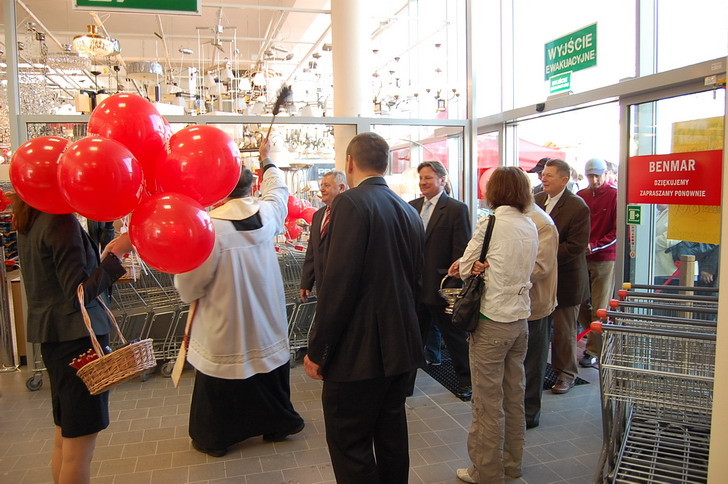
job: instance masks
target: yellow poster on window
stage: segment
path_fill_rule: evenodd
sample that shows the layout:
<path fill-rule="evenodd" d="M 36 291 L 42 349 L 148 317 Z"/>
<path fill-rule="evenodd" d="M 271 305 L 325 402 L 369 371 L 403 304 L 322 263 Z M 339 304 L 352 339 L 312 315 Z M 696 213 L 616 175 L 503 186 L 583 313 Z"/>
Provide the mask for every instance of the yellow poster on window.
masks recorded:
<path fill-rule="evenodd" d="M 668 215 L 668 226 L 667 237 L 672 239 L 715 244 L 720 243 L 720 206 L 670 205 Z M 702 119 L 672 123 L 672 144 L 671 151 L 675 153 L 723 149 L 723 135 L 724 117 L 714 117 Z"/>

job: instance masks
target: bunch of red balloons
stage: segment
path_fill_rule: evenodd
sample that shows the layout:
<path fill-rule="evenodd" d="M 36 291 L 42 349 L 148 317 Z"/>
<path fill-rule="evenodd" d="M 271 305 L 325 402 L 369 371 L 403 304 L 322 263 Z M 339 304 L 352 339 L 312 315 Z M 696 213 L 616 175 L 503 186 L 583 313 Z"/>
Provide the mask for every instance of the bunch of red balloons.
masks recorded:
<path fill-rule="evenodd" d="M 286 235 L 287 239 L 294 240 L 300 236 L 303 230 L 303 224 L 298 221 L 302 220 L 307 224 L 311 224 L 313 216 L 317 209 L 310 204 L 309 200 L 301 199 L 289 194 L 288 203 L 288 214 L 285 221 Z"/>
<path fill-rule="evenodd" d="M 10 179 L 17 193 L 26 203 L 43 212 L 59 214 L 76 212 L 94 221 L 112 221 L 132 213 L 129 228 L 131 240 L 142 259 L 151 266 L 168 273 L 181 273 L 194 269 L 207 259 L 214 245 L 214 231 L 212 223 L 204 208 L 226 197 L 235 186 L 239 178 L 242 162 L 235 142 L 220 129 L 209 126 L 191 126 L 172 134 L 170 126 L 151 103 L 134 94 L 120 93 L 107 98 L 94 109 L 88 124 L 89 136 L 73 143 L 63 138 L 48 136 L 31 139 L 17 149 L 10 162 Z"/>

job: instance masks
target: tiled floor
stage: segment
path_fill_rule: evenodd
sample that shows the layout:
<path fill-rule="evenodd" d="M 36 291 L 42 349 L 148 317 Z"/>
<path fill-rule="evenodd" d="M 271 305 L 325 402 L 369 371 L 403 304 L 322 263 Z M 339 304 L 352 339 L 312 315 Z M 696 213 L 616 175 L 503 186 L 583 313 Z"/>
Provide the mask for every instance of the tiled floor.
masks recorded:
<path fill-rule="evenodd" d="M 99 435 L 92 470 L 93 482 L 101 484 L 164 483 L 177 484 L 187 483 L 306 484 L 335 482 L 326 447 L 320 398 L 320 382 L 308 379 L 299 365 L 291 371 L 292 398 L 295 406 L 307 422 L 304 431 L 284 442 L 272 444 L 256 437 L 237 445 L 223 458 L 210 457 L 192 450 L 187 432 L 187 424 L 193 378 L 191 370 L 186 371 L 179 389 L 173 388 L 171 380 L 155 374 L 146 382 L 135 380 L 117 387 L 111 394 L 111 426 Z M 569 394 L 557 396 L 545 391 L 540 427 L 528 431 L 522 478 L 509 482 L 530 484 L 553 483 L 582 484 L 592 482 L 601 444 L 601 423 L 597 370 L 582 368 L 580 376 L 594 383 L 575 387 Z M 460 401 L 424 372 L 419 373 L 415 395 L 408 400 L 411 465 L 410 483 L 457 483 L 455 468 L 468 466 L 466 438 L 471 416 L 469 404 Z M 38 484 L 51 482 L 49 467 L 53 430 L 47 381 L 38 392 L 29 392 L 24 385 L 31 373 L 26 370 L 0 375 L 0 483 Z"/>

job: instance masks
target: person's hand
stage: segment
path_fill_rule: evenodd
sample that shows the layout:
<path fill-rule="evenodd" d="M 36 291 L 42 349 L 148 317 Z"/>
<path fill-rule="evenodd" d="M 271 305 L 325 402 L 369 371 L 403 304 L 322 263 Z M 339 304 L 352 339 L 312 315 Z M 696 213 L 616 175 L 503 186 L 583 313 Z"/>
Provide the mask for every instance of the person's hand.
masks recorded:
<path fill-rule="evenodd" d="M 304 358 L 304 369 L 307 375 L 311 378 L 317 380 L 323 380 L 323 377 L 320 372 L 320 366 L 309 359 L 308 354 Z"/>
<path fill-rule="evenodd" d="M 101 260 L 109 253 L 113 253 L 117 258 L 121 260 L 124 256 L 133 250 L 133 247 L 130 241 L 129 234 L 127 231 L 118 237 L 109 242 L 101 255 Z"/>
<path fill-rule="evenodd" d="M 308 302 L 308 297 L 310 294 L 310 290 L 308 289 L 302 289 L 304 288 L 300 289 L 300 298 L 303 303 Z"/>
<path fill-rule="evenodd" d="M 460 260 L 458 259 L 453 262 L 448 270 L 448 276 L 456 278 L 460 278 L 460 274 L 459 269 Z"/>
<path fill-rule="evenodd" d="M 489 266 L 488 262 L 481 263 L 480 261 L 475 261 L 471 270 L 472 275 L 473 274 L 478 275 L 484 272 L 485 268 Z"/>
<path fill-rule="evenodd" d="M 701 271 L 700 274 L 700 281 L 706 284 L 711 284 L 713 283 L 714 275 L 710 273 L 705 271 Z"/>
<path fill-rule="evenodd" d="M 259 147 L 259 157 L 261 161 L 262 161 L 269 158 L 269 154 L 271 149 L 271 145 L 269 141 L 265 139 L 260 142 L 261 143 Z"/>

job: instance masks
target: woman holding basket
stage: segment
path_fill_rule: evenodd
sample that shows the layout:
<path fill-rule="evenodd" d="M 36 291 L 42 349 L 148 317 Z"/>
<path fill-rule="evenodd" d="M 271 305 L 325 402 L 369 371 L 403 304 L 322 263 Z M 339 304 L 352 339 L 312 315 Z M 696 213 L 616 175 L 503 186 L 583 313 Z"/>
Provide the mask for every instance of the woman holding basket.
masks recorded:
<path fill-rule="evenodd" d="M 495 216 L 492 234 L 484 263 L 478 262 L 490 216 L 480 219 L 462 258 L 454 262 L 449 271 L 449 275 L 465 277 L 482 273 L 485 280 L 485 288 L 481 298 L 479 323 L 469 338 L 472 387 L 472 423 L 468 437 L 468 452 L 473 464 L 470 468 L 457 470 L 457 478 L 468 483 L 495 484 L 504 482 L 505 477 L 520 478 L 525 432 L 524 398 L 525 382 L 524 360 L 527 348 L 528 330 L 527 319 L 530 314 L 530 276 L 534 266 L 538 248 L 538 236 L 536 226 L 525 214 L 533 202 L 529 180 L 523 171 L 516 167 L 500 167 L 495 169 L 487 185 L 485 197 Z"/>
<path fill-rule="evenodd" d="M 107 347 L 112 324 L 97 296 L 107 299 L 110 285 L 126 272 L 119 260 L 132 249 L 127 235 L 117 238 L 104 260 L 99 259 L 98 245 L 94 245 L 73 214 L 50 214 L 36 210 L 18 197 L 14 195 L 14 224 L 18 234 L 19 257 L 28 304 L 27 341 L 41 344 L 41 353 L 50 381 L 55 434 L 51 466 L 55 484 L 90 483 L 90 466 L 98 432 L 109 426 L 108 391 L 93 397 L 70 363 L 93 346 L 84 322 L 77 294 L 78 285 L 83 285 L 85 297 L 84 303 L 91 321 L 92 327 L 102 347 Z"/>

